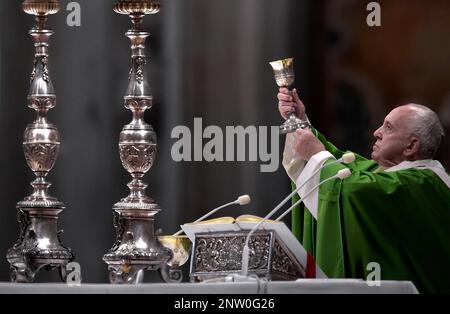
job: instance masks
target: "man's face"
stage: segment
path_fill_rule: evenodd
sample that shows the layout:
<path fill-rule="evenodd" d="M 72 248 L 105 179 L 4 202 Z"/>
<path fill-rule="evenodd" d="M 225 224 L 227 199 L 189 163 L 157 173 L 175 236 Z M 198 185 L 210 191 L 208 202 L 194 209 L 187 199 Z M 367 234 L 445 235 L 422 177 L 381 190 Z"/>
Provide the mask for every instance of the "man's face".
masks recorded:
<path fill-rule="evenodd" d="M 391 167 L 400 163 L 406 159 L 404 153 L 410 142 L 407 125 L 407 121 L 406 117 L 410 114 L 413 114 L 412 110 L 407 106 L 403 106 L 394 109 L 387 115 L 382 126 L 375 131 L 374 134 L 376 141 L 373 147 L 372 158 L 374 160 L 381 166 L 386 167 Z"/>

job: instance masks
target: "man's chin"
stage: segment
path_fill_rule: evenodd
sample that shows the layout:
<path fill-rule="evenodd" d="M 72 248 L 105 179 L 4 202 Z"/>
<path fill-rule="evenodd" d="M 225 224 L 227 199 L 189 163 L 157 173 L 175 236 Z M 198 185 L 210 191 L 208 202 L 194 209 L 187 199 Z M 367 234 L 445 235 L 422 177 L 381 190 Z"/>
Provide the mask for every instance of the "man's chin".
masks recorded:
<path fill-rule="evenodd" d="M 371 154 L 371 159 L 377 162 L 379 161 L 377 161 L 378 157 L 377 159 L 378 156 L 377 153 L 373 151 Z"/>

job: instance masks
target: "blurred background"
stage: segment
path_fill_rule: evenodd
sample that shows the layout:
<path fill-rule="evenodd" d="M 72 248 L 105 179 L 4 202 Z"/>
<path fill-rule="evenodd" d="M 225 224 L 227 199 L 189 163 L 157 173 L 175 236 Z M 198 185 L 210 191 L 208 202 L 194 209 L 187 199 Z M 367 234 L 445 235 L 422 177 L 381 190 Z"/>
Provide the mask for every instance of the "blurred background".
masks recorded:
<path fill-rule="evenodd" d="M 250 194 L 254 202 L 244 208 L 228 208 L 216 216 L 236 216 L 246 213 L 263 216 L 290 191 L 289 181 L 281 165 L 275 173 L 260 173 L 260 162 L 173 162 L 170 150 L 177 139 L 171 139 L 171 130 L 178 125 L 186 125 L 193 131 L 194 116 L 203 118 L 203 126 L 216 125 L 225 130 L 225 126 L 273 126 L 282 122 L 277 110 L 277 88 L 268 62 L 287 57 L 295 57 L 296 83 L 312 123 L 339 147 L 370 156 L 373 131 L 393 107 L 410 102 L 425 104 L 438 112 L 448 134 L 450 127 L 450 3 L 446 0 L 400 0 L 380 1 L 382 27 L 368 27 L 366 7 L 370 0 L 162 0 L 162 12 L 145 18 L 145 29 L 152 33 L 148 43 L 149 64 L 147 70 L 154 97 L 154 107 L 147 111 L 146 119 L 157 131 L 159 148 L 156 163 L 145 178 L 149 185 L 148 192 L 164 210 L 156 216 L 156 226 L 165 234 L 173 234 L 182 223 L 193 221 L 206 212 L 243 194 Z M 67 208 L 60 216 L 59 226 L 64 230 L 63 243 L 72 248 L 81 267 L 84 282 L 107 282 L 107 268 L 101 257 L 112 247 L 115 237 L 112 221 L 112 205 L 129 192 L 126 184 L 131 178 L 121 166 L 118 151 L 118 136 L 124 124 L 130 121 L 131 113 L 122 106 L 129 70 L 129 40 L 123 35 L 130 26 L 129 18 L 112 12 L 113 0 L 78 0 L 81 7 L 81 27 L 69 27 L 66 22 L 68 1 L 61 1 L 62 11 L 49 18 L 48 26 L 56 32 L 51 41 L 50 73 L 57 92 L 57 107 L 50 111 L 49 118 L 60 130 L 63 142 L 58 160 L 49 177 L 53 185 L 51 193 L 65 203 Z M 22 135 L 26 125 L 34 120 L 34 112 L 25 106 L 34 53 L 32 38 L 26 33 L 34 25 L 33 18 L 22 12 L 20 0 L 0 1 L 0 136 L 2 140 L 0 190 L 0 281 L 9 281 L 9 266 L 4 254 L 18 238 L 15 204 L 32 191 L 29 182 L 34 178 L 23 157 Z M 447 135 L 437 158 L 450 170 L 450 143 Z M 57 273 L 39 272 L 37 281 L 58 281 Z M 149 274 L 145 281 L 159 281 L 158 277 Z M 280 163 L 284 142 L 282 136 L 279 149 Z"/>

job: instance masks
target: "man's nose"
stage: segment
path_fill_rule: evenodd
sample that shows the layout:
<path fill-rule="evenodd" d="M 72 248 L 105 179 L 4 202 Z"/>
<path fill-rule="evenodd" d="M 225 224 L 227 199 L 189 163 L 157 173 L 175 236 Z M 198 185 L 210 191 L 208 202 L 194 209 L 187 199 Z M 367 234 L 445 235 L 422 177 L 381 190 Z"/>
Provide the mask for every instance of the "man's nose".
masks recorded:
<path fill-rule="evenodd" d="M 376 130 L 375 131 L 373 134 L 374 137 L 378 139 L 381 139 L 382 137 L 382 133 L 381 131 L 382 127 L 381 127 Z"/>

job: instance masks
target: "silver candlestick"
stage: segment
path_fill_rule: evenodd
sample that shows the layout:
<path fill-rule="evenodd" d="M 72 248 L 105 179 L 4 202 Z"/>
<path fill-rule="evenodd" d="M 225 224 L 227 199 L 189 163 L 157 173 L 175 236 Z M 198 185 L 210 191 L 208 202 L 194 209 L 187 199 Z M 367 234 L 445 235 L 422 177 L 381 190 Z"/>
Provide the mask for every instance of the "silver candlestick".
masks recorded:
<path fill-rule="evenodd" d="M 146 58 L 145 51 L 145 41 L 150 34 L 142 30 L 142 23 L 145 15 L 159 12 L 161 4 L 148 0 L 119 0 L 114 7 L 114 11 L 121 14 L 125 14 L 130 16 L 133 26 L 125 35 L 131 40 L 132 53 L 128 89 L 124 98 L 125 108 L 131 110 L 133 117 L 131 123 L 125 126 L 120 134 L 119 145 L 120 156 L 123 167 L 132 175 L 132 180 L 128 185 L 131 194 L 113 206 L 114 212 L 114 225 L 116 229 L 116 242 L 108 253 L 104 255 L 103 259 L 108 265 L 110 283 L 137 283 L 143 281 L 143 270 L 158 270 L 166 265 L 167 261 L 172 257 L 171 251 L 161 245 L 154 233 L 154 217 L 161 209 L 145 192 L 147 185 L 142 179 L 152 166 L 155 160 L 157 150 L 156 135 L 152 127 L 144 121 L 144 111 L 152 107 L 152 98 L 145 73 Z"/>
<path fill-rule="evenodd" d="M 57 231 L 58 214 L 65 208 L 64 204 L 48 194 L 48 190 L 51 184 L 45 179 L 57 160 L 60 144 L 60 137 L 59 132 L 55 125 L 48 122 L 47 117 L 48 110 L 56 107 L 56 97 L 53 85 L 50 78 L 48 66 L 49 60 L 49 39 L 53 31 L 46 29 L 45 25 L 48 15 L 57 13 L 61 7 L 58 0 L 25 0 L 23 4 L 23 11 L 36 17 L 36 26 L 29 31 L 30 35 L 34 38 L 35 46 L 35 55 L 34 66 L 31 78 L 30 91 L 27 98 L 29 108 L 34 109 L 37 114 L 36 120 L 27 126 L 24 135 L 23 147 L 26 161 L 37 178 L 31 183 L 33 190 L 31 195 L 17 203 L 18 219 L 20 226 L 20 234 L 19 238 L 12 248 L 7 251 L 7 259 L 10 264 L 12 282 L 32 282 L 37 272 L 43 267 L 48 270 L 58 268 L 64 281 L 66 277 L 66 265 L 73 260 L 74 256 L 69 248 L 63 246 L 60 240 L 61 231 Z"/>

